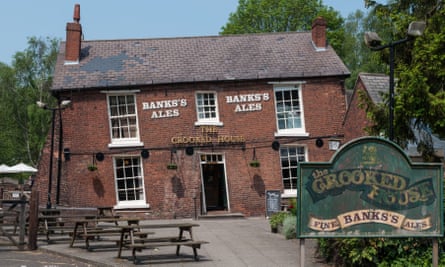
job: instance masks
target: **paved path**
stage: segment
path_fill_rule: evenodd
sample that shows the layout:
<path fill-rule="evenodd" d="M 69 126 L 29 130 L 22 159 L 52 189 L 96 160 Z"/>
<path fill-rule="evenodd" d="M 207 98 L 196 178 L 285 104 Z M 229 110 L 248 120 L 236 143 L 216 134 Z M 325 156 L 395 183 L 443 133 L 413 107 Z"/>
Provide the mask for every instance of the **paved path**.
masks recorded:
<path fill-rule="evenodd" d="M 181 248 L 181 256 L 175 256 L 175 247 L 164 247 L 154 250 L 144 250 L 142 260 L 141 264 L 136 266 L 155 266 L 170 267 L 177 266 L 228 267 L 244 267 L 248 266 L 263 267 L 300 266 L 300 260 L 299 239 L 286 240 L 283 235 L 271 233 L 268 221 L 264 218 L 249 218 L 245 219 L 208 219 L 196 221 L 201 226 L 194 228 L 194 238 L 211 242 L 202 246 L 198 251 L 201 261 L 194 261 L 192 249 L 187 247 Z M 55 255 L 86 263 L 88 265 L 77 265 L 81 267 L 86 266 L 104 267 L 113 266 L 135 266 L 130 259 L 131 251 L 125 250 L 121 259 L 116 258 L 118 249 L 99 249 L 89 252 L 83 248 L 84 244 L 79 239 L 74 248 L 69 248 L 67 241 L 49 245 L 39 240 L 39 252 L 48 253 L 48 259 Z M 316 240 L 305 240 L 305 267 L 326 266 L 317 261 L 314 255 Z M 62 265 L 55 262 L 51 265 L 51 260 L 47 260 L 44 265 L 12 265 L 10 266 L 27 267 L 40 266 L 45 267 L 78 266 L 76 265 Z M 177 235 L 177 229 L 160 229 L 157 234 Z M 0 250 L 0 259 L 6 255 Z M 182 221 L 189 221 L 193 220 L 175 220 L 175 222 Z M 168 222 L 164 220 L 160 222 Z"/>

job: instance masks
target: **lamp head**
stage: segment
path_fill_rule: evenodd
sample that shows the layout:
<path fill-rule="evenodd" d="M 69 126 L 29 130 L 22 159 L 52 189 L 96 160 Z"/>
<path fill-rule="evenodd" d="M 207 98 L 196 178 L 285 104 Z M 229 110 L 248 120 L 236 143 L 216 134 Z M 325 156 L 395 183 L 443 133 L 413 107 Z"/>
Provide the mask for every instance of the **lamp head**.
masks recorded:
<path fill-rule="evenodd" d="M 368 47 L 375 48 L 381 46 L 382 42 L 382 40 L 376 32 L 365 32 L 364 39 L 365 43 Z"/>
<path fill-rule="evenodd" d="M 71 100 L 63 100 L 62 102 L 61 100 L 60 107 L 63 108 L 64 108 L 70 105 L 71 104 Z"/>
<path fill-rule="evenodd" d="M 409 24 L 409 25 L 407 33 L 408 36 L 417 37 L 422 36 L 427 24 L 423 21 L 414 21 Z"/>
<path fill-rule="evenodd" d="M 45 109 L 47 107 L 46 103 L 39 101 L 36 102 L 36 103 L 39 108 L 41 108 Z"/>

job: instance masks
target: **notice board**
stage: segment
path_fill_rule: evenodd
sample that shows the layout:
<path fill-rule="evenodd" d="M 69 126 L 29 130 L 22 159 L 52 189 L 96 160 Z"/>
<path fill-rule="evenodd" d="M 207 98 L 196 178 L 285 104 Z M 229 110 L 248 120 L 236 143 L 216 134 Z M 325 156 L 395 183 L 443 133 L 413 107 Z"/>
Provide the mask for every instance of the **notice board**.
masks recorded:
<path fill-rule="evenodd" d="M 281 211 L 281 191 L 279 190 L 266 190 L 266 216 L 270 218 L 271 214 Z"/>

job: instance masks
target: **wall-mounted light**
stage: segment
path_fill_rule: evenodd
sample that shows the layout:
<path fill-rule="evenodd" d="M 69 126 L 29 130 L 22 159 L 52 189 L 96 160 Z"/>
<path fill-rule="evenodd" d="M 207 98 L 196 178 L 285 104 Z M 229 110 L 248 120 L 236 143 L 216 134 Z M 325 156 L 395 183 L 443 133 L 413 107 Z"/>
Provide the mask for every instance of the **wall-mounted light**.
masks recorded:
<path fill-rule="evenodd" d="M 97 161 L 103 161 L 105 156 L 104 155 L 102 152 L 99 152 L 95 154 L 95 157 Z"/>
<path fill-rule="evenodd" d="M 186 147 L 185 151 L 187 155 L 191 156 L 192 155 L 194 154 L 194 148 L 192 147 Z"/>
<path fill-rule="evenodd" d="M 71 153 L 69 148 L 65 148 L 64 147 L 63 152 L 65 160 L 65 161 L 69 161 L 71 156 Z"/>
<path fill-rule="evenodd" d="M 149 156 L 149 151 L 146 149 L 142 149 L 141 154 L 142 158 L 147 159 Z"/>
<path fill-rule="evenodd" d="M 340 140 L 336 139 L 331 139 L 332 140 L 329 140 L 328 144 L 329 146 L 329 150 L 338 150 L 340 146 Z"/>

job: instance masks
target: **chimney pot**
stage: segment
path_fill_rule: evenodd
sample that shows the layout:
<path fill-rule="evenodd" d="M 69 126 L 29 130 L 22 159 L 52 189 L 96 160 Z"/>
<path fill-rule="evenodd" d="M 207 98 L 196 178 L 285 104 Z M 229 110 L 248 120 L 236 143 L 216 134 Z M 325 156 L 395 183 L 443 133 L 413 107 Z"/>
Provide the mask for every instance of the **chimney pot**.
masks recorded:
<path fill-rule="evenodd" d="M 75 4 L 73 19 L 74 22 L 79 23 L 80 21 L 80 4 Z"/>
<path fill-rule="evenodd" d="M 321 50 L 326 49 L 327 45 L 326 31 L 327 25 L 325 19 L 321 17 L 317 17 L 314 21 L 312 25 L 312 39 L 313 43 L 316 48 Z"/>
<path fill-rule="evenodd" d="M 79 23 L 80 19 L 80 5 L 76 3 L 74 10 L 74 17 L 73 15 L 74 22 L 68 23 L 67 22 L 66 31 L 65 56 L 65 63 L 78 63 L 80 59 L 81 46 L 82 30 L 81 24 Z"/>

